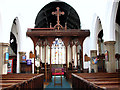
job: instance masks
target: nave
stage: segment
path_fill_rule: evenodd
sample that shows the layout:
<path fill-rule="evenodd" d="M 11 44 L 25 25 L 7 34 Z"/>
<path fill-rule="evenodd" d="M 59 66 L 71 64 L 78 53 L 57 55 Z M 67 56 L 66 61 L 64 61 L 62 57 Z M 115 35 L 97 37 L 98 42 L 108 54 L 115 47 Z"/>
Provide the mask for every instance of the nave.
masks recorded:
<path fill-rule="evenodd" d="M 56 2 L 51 2 L 44 7 L 39 5 L 41 9 L 37 15 L 35 22 L 35 25 L 31 25 L 23 15 L 23 23 L 19 16 L 14 19 L 11 32 L 10 27 L 3 23 L 3 27 L 8 27 L 10 28 L 6 28 L 0 29 L 5 33 L 0 33 L 0 38 L 5 39 L 5 41 L 1 39 L 0 48 L 0 74 L 7 74 L 0 76 L 0 88 L 4 90 L 9 90 L 9 89 L 13 90 L 40 89 L 54 89 L 58 88 L 63 89 L 67 89 L 98 90 L 120 90 L 120 53 L 119 43 L 120 31 L 120 22 L 119 15 L 120 7 L 119 2 L 114 2 L 108 3 L 111 8 L 105 13 L 101 7 L 103 7 L 104 2 L 101 4 L 100 10 L 95 9 L 98 11 L 102 10 L 101 14 L 106 14 L 106 16 L 103 15 L 104 19 L 99 13 L 94 12 L 95 15 L 93 19 L 96 19 L 92 21 L 91 20 L 92 19 L 88 18 L 90 14 L 86 17 L 81 16 L 82 12 L 80 8 L 85 12 L 84 7 L 83 9 L 79 3 L 75 3 L 74 5 L 79 7 L 78 9 L 72 5 L 68 3 L 58 1 Z M 56 74 L 58 75 L 62 75 L 62 79 L 60 76 L 56 76 L 56 82 L 61 81 L 60 85 L 55 85 L 54 79 Z M 55 71 L 56 68 L 62 69 L 57 74 Z M 26 14 L 30 19 L 35 12 L 32 14 Z M 10 31 L 10 41 L 7 37 Z M 89 21 L 92 23 L 86 24 L 84 22 Z M 9 20 L 5 23 L 10 25 Z M 19 26 L 19 22 L 24 24 Z M 13 16 L 8 18 L 12 20 Z M 2 26 L 0 21 L 0 28 Z M 88 26 L 92 24 L 91 28 Z M 1 20 L 4 20 L 3 16 Z M 2 37 L 6 35 L 6 38 Z M 18 72 L 20 74 L 14 74 Z M 87 7 L 86 3 L 84 6 Z M 22 13 L 20 11 L 21 15 L 22 17 Z M 31 19 L 33 23 L 34 20 Z M 26 20 L 26 25 L 24 23 Z M 23 33 L 22 31 L 26 31 Z M 36 4 L 33 5 L 37 6 Z M 107 8 L 107 2 L 106 5 Z M 0 15 L 1 16 L 1 12 Z"/>

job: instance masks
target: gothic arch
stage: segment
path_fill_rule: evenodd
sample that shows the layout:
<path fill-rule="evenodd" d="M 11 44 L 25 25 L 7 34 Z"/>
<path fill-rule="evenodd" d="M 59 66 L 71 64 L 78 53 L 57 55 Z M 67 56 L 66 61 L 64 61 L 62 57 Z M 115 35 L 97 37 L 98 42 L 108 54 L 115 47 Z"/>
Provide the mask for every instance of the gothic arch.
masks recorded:
<path fill-rule="evenodd" d="M 93 26 L 94 26 L 92 29 L 90 37 L 92 41 L 90 42 L 92 42 L 91 49 L 92 50 L 97 50 L 97 45 L 98 35 L 101 30 L 103 30 L 103 34 L 104 33 L 103 26 L 101 22 L 101 19 L 98 17 L 100 16 L 94 15 L 95 17 L 93 22 Z"/>
<path fill-rule="evenodd" d="M 111 18 L 109 19 L 111 19 L 110 24 L 110 28 L 111 28 L 110 32 L 113 33 L 113 39 L 115 42 L 115 32 L 116 28 L 115 30 L 116 22 L 116 17 L 118 8 L 119 2 L 115 2 L 116 0 L 113 2 L 111 14 Z"/>
<path fill-rule="evenodd" d="M 10 42 L 9 53 L 14 55 L 11 56 L 15 55 L 13 56 L 16 56 L 17 64 L 17 73 L 19 73 L 19 67 L 20 63 L 19 58 L 19 53 L 21 44 L 20 41 L 21 36 L 20 33 L 20 27 L 19 18 L 17 17 L 16 16 L 13 20 L 13 21 L 10 33 L 10 40 L 9 44 Z"/>
<path fill-rule="evenodd" d="M 115 41 L 115 24 L 116 16 L 118 5 L 118 1 L 116 0 L 108 0 L 106 6 L 106 13 L 104 27 L 105 30 L 104 31 L 105 39 L 104 37 L 105 42 L 110 41 Z M 105 24 L 106 24 L 106 25 L 105 26 Z"/>
<path fill-rule="evenodd" d="M 115 34 L 116 38 L 115 36 L 116 42 L 116 46 L 115 44 L 116 49 L 115 47 L 116 50 L 115 51 L 116 53 L 120 53 L 120 46 L 119 48 L 120 42 L 120 38 L 119 40 L 120 36 L 120 3 L 119 1 L 118 6 L 116 16 L 115 20 L 116 18 L 115 26 L 116 24 L 115 30 Z"/>

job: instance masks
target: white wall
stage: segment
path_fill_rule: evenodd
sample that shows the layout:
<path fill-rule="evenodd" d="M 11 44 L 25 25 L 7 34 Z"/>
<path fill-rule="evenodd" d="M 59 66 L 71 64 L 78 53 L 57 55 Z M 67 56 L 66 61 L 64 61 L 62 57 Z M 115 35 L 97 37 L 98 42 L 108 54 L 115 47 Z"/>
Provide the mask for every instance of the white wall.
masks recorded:
<path fill-rule="evenodd" d="M 55 1 L 53 0 L 43 0 L 45 1 L 37 0 L 9 0 L 4 0 L 0 1 L 0 13 L 0 42 L 9 43 L 10 32 L 14 18 L 17 17 L 19 18 L 19 31 L 18 31 L 20 36 L 19 38 L 19 42 L 20 46 L 19 47 L 19 51 L 22 51 L 27 52 L 27 58 L 29 57 L 28 55 L 31 50 L 33 51 L 33 44 L 32 40 L 28 37 L 26 36 L 27 28 L 32 28 L 36 25 L 34 25 L 36 17 L 38 13 L 44 6 L 50 2 Z M 89 56 L 89 52 L 88 51 L 97 49 L 97 48 L 96 44 L 95 46 L 96 40 L 95 36 L 93 39 L 93 36 L 96 31 L 94 33 L 96 22 L 96 18 L 98 15 L 101 21 L 104 35 L 105 38 L 103 39 L 106 41 L 114 41 L 115 39 L 115 17 L 117 9 L 117 3 L 112 3 L 115 1 L 111 0 L 65 0 L 63 1 L 70 5 L 75 9 L 78 14 L 80 18 L 81 24 L 82 29 L 90 29 L 91 33 L 89 34 L 91 34 L 90 38 L 87 38 L 84 42 L 84 53 L 88 53 Z M 89 47 L 85 44 L 92 40 L 93 40 L 89 46 L 91 48 L 86 48 Z M 119 0 L 115 0 L 116 2 Z M 110 14 L 113 13 L 115 14 Z"/>
<path fill-rule="evenodd" d="M 9 36 L 8 30 L 9 31 L 10 31 L 13 19 L 17 16 L 18 17 L 19 17 L 21 28 L 22 38 L 23 36 L 22 40 L 25 41 L 26 35 L 27 28 L 33 28 L 34 26 L 35 19 L 38 13 L 44 6 L 50 2 L 55 1 L 53 0 L 47 0 L 43 1 L 37 0 L 36 1 L 32 0 L 21 0 L 17 1 L 13 0 L 9 1 L 3 0 L 5 1 L 2 1 L 0 8 L 2 8 L 1 12 L 2 12 L 3 16 L 2 14 L 3 21 L 2 23 L 4 32 L 2 33 L 5 34 L 7 35 L 5 36 Z M 114 19 L 111 19 L 111 13 L 112 11 L 117 12 L 111 8 L 114 4 L 113 5 L 113 0 L 101 0 L 99 1 L 95 0 L 89 1 L 91 0 L 79 0 L 81 1 L 75 0 L 64 0 L 64 2 L 68 3 L 70 5 L 75 9 L 78 14 L 79 15 L 82 27 L 82 29 L 90 29 L 91 31 L 91 25 L 93 18 L 94 13 L 96 13 L 100 18 L 103 25 L 103 29 L 105 29 L 105 33 L 109 31 L 109 30 L 113 30 L 114 27 L 114 25 L 112 29 L 111 24 L 109 22 Z M 105 35 L 105 41 L 114 40 L 115 40 L 115 35 L 111 35 L 111 33 L 108 34 L 110 35 Z M 8 42 L 8 38 L 7 37 L 3 40 L 1 41 L 5 42 Z M 21 44 L 23 45 L 22 48 L 23 49 L 25 49 L 23 46 L 25 47 L 26 43 Z M 105 19 L 106 17 L 106 21 L 105 23 Z M 106 9 L 105 7 L 106 5 Z M 113 16 L 114 18 L 114 15 Z"/>
<path fill-rule="evenodd" d="M 1 15 L 1 11 L 0 14 L 0 43 L 2 40 L 1 36 L 2 38 L 2 22 L 1 18 L 2 20 Z"/>
<path fill-rule="evenodd" d="M 115 23 L 116 15 L 118 4 L 118 2 L 114 2 L 113 0 L 108 0 L 106 7 L 106 11 L 105 15 L 106 17 L 104 27 L 105 31 L 104 29 L 105 36 L 104 34 L 104 40 L 107 41 L 115 41 Z M 117 0 L 115 0 L 115 1 L 116 1 Z M 105 27 L 105 25 L 106 25 L 106 26 Z"/>

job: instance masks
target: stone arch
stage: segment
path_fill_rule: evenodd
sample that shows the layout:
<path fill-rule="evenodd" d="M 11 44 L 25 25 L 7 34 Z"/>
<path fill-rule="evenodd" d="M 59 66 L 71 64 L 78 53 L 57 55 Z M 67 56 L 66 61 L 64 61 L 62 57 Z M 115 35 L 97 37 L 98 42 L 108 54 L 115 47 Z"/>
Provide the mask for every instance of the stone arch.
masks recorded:
<path fill-rule="evenodd" d="M 119 44 L 120 40 L 119 37 L 120 39 L 120 3 L 119 1 L 118 6 L 116 16 L 115 20 L 116 19 L 115 23 L 116 25 L 115 30 L 115 34 L 116 38 L 115 36 L 116 42 L 115 48 L 116 46 L 115 50 L 116 48 L 115 52 L 117 53 L 120 53 L 120 46 L 119 48 L 120 42 Z"/>
<path fill-rule="evenodd" d="M 93 22 L 93 26 L 94 26 L 92 29 L 90 37 L 92 41 L 90 42 L 92 42 L 91 49 L 92 50 L 97 50 L 97 44 L 98 36 L 99 32 L 103 29 L 100 17 L 96 15 L 94 15 L 95 17 Z M 104 33 L 104 32 L 103 31 L 103 33 Z"/>
<path fill-rule="evenodd" d="M 9 44 L 10 42 L 9 53 L 15 55 L 16 57 L 17 66 L 16 67 L 16 72 L 19 73 L 20 71 L 20 66 L 19 53 L 21 45 L 20 37 L 21 39 L 20 31 L 20 27 L 19 18 L 17 17 L 16 16 L 13 20 L 12 26 L 11 27 L 10 36 L 10 40 Z M 13 43 L 13 44 L 12 45 L 12 43 Z"/>
<path fill-rule="evenodd" d="M 102 25 L 101 20 L 99 16 L 95 14 L 94 17 L 95 17 L 93 21 L 93 25 L 90 37 L 91 41 L 91 46 L 90 55 L 91 59 L 93 57 L 97 57 L 97 55 L 99 54 L 98 50 L 99 52 L 98 44 L 99 46 L 98 42 L 98 38 L 101 37 L 101 31 L 103 35 L 104 34 L 103 30 L 104 32 L 103 27 L 103 23 Z M 89 69 L 91 73 L 92 71 L 90 70 L 94 70 L 94 72 L 98 72 L 98 66 L 97 65 L 93 65 L 91 60 L 90 62 L 90 68 Z M 102 37 L 103 37 L 103 36 L 102 35 Z"/>
<path fill-rule="evenodd" d="M 115 42 L 115 32 L 116 28 L 115 30 L 116 22 L 115 24 L 116 20 L 116 17 L 118 8 L 119 2 L 115 2 L 116 0 L 113 2 L 111 14 L 111 18 L 109 19 L 111 19 L 110 24 L 111 31 L 109 32 L 113 33 L 113 39 Z"/>
<path fill-rule="evenodd" d="M 120 55 L 120 46 L 119 48 L 120 42 L 120 2 L 119 0 L 118 5 L 116 16 L 116 20 L 115 25 L 116 23 L 115 32 L 115 37 L 116 41 L 115 48 L 115 55 Z M 118 71 L 120 68 L 120 64 L 119 66 L 120 63 L 119 58 L 116 57 L 116 70 Z"/>
<path fill-rule="evenodd" d="M 105 39 L 104 37 L 105 42 L 110 41 L 115 41 L 115 28 L 116 24 L 115 26 L 116 15 L 118 6 L 118 1 L 116 0 L 109 0 L 108 2 L 107 0 L 107 4 L 106 7 L 107 5 L 106 10 L 106 16 L 104 17 L 106 17 L 104 25 L 105 29 L 104 27 L 105 31 L 104 29 L 104 33 Z M 105 24 L 106 24 L 106 25 L 105 26 Z"/>

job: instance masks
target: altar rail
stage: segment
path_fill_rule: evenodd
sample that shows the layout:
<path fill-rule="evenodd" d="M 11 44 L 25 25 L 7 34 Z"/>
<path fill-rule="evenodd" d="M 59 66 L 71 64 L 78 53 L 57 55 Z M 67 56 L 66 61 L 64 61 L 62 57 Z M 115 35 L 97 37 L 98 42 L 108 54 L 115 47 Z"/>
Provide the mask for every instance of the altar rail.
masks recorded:
<path fill-rule="evenodd" d="M 72 72 L 72 86 L 74 90 L 78 89 L 83 90 L 120 90 L 120 74 L 118 73 L 75 73 L 73 74 Z"/>
<path fill-rule="evenodd" d="M 43 90 L 44 85 L 43 82 L 44 78 L 44 74 L 9 74 L 5 75 L 0 75 L 0 86 L 2 90 L 24 90 L 29 89 L 33 90 L 34 89 L 38 89 Z"/>

